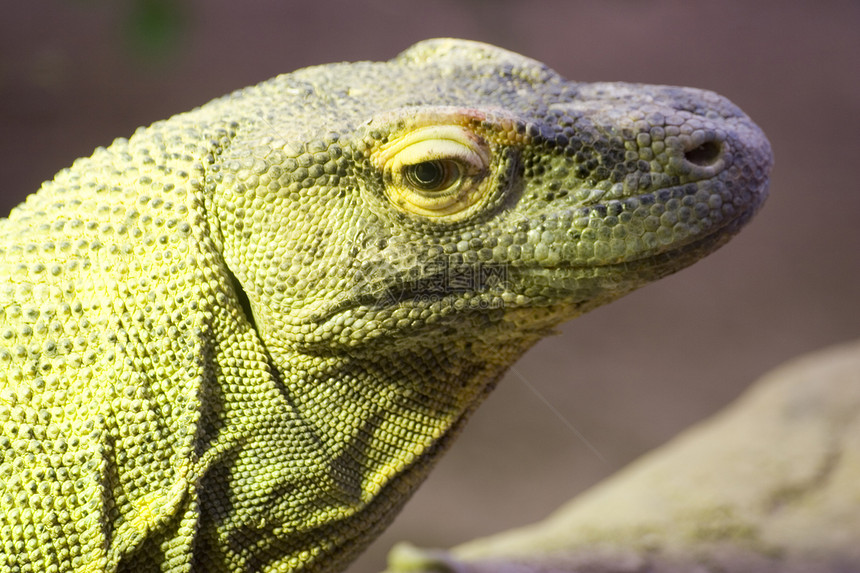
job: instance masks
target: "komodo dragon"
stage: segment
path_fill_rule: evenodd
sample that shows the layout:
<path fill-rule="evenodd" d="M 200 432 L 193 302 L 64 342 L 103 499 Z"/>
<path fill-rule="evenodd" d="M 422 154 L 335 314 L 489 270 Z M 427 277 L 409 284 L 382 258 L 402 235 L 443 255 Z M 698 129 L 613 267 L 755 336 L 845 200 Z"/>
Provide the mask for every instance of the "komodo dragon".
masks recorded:
<path fill-rule="evenodd" d="M 419 43 L 389 62 L 325 65 L 283 75 L 142 129 L 61 171 L 0 223 L 0 552 L 0 570 L 7 572 L 124 571 L 336 571 L 345 567 L 390 521 L 503 373 L 523 352 L 560 323 L 690 264 L 723 244 L 749 220 L 765 198 L 772 154 L 764 135 L 736 106 L 710 92 L 674 87 L 567 81 L 536 61 L 485 44 L 444 39 Z"/>

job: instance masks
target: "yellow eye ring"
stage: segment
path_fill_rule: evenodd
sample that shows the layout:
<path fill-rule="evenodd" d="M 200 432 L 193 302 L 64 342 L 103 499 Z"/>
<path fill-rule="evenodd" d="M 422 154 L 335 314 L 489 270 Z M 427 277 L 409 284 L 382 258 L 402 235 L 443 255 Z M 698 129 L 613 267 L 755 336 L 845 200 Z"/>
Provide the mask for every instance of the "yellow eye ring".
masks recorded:
<path fill-rule="evenodd" d="M 480 201 L 486 191 L 487 186 L 482 184 L 489 170 L 490 152 L 485 142 L 472 132 L 458 125 L 425 126 L 397 137 L 378 147 L 371 155 L 372 162 L 383 172 L 386 195 L 391 202 L 405 212 L 430 217 L 451 217 L 461 213 Z"/>

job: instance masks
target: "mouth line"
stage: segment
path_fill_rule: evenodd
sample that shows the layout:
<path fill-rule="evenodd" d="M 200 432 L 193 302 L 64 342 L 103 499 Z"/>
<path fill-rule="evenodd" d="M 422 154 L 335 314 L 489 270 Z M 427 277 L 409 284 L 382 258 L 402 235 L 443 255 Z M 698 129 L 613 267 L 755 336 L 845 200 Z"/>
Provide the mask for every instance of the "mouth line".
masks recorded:
<path fill-rule="evenodd" d="M 749 191 L 749 195 L 753 200 L 740 205 L 734 204 L 735 211 L 710 227 L 704 234 L 697 233 L 678 243 L 654 247 L 649 254 L 617 262 L 580 264 L 562 262 L 549 265 L 535 265 L 541 269 L 593 268 L 634 263 L 677 252 L 708 241 L 715 235 L 733 227 L 740 228 L 743 222 L 748 221 L 761 207 L 767 196 L 768 182 L 765 181 Z M 610 216 L 616 216 L 633 208 L 657 203 L 664 204 L 672 200 L 678 200 L 694 195 L 703 189 L 694 182 L 660 188 L 649 192 L 624 198 L 613 198 L 603 202 L 582 204 L 559 212 L 574 217 L 587 217 L 596 212 L 599 218 Z M 736 231 L 731 231 L 728 236 L 734 235 Z"/>
<path fill-rule="evenodd" d="M 494 263 L 490 261 L 486 263 L 487 267 L 501 267 L 510 272 L 521 275 L 532 275 L 554 270 L 572 272 L 600 269 L 605 272 L 621 272 L 650 267 L 660 276 L 670 274 L 691 264 L 703 256 L 696 253 L 714 251 L 736 234 L 759 209 L 767 196 L 767 181 L 749 192 L 754 199 L 738 208 L 731 216 L 721 221 L 704 234 L 692 235 L 688 241 L 656 248 L 651 252 L 631 259 L 602 263 L 581 264 L 560 262 L 552 265 L 542 265 L 533 260 L 530 264 L 516 265 L 510 261 Z M 362 293 L 355 293 L 338 301 L 330 301 L 325 309 L 319 308 L 307 322 L 324 322 L 349 309 L 364 307 L 383 307 L 414 299 L 431 298 L 438 301 L 458 298 L 470 292 L 474 297 L 495 296 L 485 285 L 450 289 L 433 288 L 445 276 L 433 274 L 413 281 L 398 282 Z M 691 195 L 700 189 L 685 191 L 686 184 L 658 189 L 649 193 L 628 198 L 643 203 L 662 202 Z M 574 208 L 581 216 L 597 210 L 605 211 L 607 216 L 626 199 L 613 199 L 605 203 Z M 385 299 L 388 303 L 378 304 Z"/>
<path fill-rule="evenodd" d="M 664 249 L 657 247 L 652 252 L 633 258 L 611 262 L 601 263 L 581 264 L 561 262 L 553 265 L 539 265 L 531 268 L 523 267 L 519 268 L 518 272 L 539 272 L 549 270 L 563 270 L 572 271 L 598 268 L 606 270 L 631 268 L 652 264 L 657 267 L 662 263 L 656 262 L 663 258 L 667 264 L 687 252 L 697 252 L 704 248 L 713 251 L 734 236 L 756 213 L 760 209 L 766 198 L 768 184 L 765 182 L 754 189 L 751 193 L 756 200 L 746 204 L 729 218 L 725 219 L 705 233 L 692 236 L 686 241 L 676 244 L 665 245 Z M 684 186 L 676 186 L 662 189 L 648 195 L 653 196 L 661 191 L 668 192 L 682 188 Z M 588 208 L 606 208 L 606 204 Z"/>
<path fill-rule="evenodd" d="M 636 209 L 642 206 L 667 203 L 673 199 L 679 200 L 696 194 L 702 190 L 702 183 L 706 184 L 715 178 L 705 180 L 689 181 L 681 184 L 662 187 L 626 196 L 613 196 L 613 191 L 593 187 L 577 191 L 581 193 L 586 193 L 590 195 L 580 200 L 574 205 L 561 209 L 557 212 L 547 215 L 548 218 L 566 215 L 574 218 L 587 217 L 596 212 L 601 217 L 616 215 Z M 573 197 L 575 191 L 563 189 L 554 193 L 557 197 L 562 192 L 567 196 Z M 756 193 L 762 190 L 758 187 Z"/>
<path fill-rule="evenodd" d="M 676 259 L 685 252 L 698 251 L 709 243 L 719 243 L 721 239 L 727 240 L 735 233 L 721 233 L 727 226 L 722 226 L 705 235 L 698 236 L 692 241 L 672 246 L 665 250 L 659 250 L 655 252 L 634 258 L 603 263 L 579 264 L 572 263 L 568 264 L 563 263 L 549 266 L 537 266 L 530 269 L 520 269 L 529 272 L 536 273 L 544 271 L 584 271 L 590 269 L 598 269 L 609 271 L 616 269 L 630 269 L 643 266 L 659 266 L 662 258 L 667 263 Z"/>

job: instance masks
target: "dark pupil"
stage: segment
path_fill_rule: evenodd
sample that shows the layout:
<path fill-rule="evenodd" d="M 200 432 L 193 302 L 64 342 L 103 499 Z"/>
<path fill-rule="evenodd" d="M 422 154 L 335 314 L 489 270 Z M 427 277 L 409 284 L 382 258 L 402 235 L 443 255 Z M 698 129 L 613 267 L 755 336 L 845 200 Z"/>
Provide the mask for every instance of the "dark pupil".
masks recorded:
<path fill-rule="evenodd" d="M 405 172 L 406 179 L 412 186 L 427 190 L 439 188 L 445 182 L 446 176 L 445 166 L 439 161 L 428 161 L 408 166 Z"/>

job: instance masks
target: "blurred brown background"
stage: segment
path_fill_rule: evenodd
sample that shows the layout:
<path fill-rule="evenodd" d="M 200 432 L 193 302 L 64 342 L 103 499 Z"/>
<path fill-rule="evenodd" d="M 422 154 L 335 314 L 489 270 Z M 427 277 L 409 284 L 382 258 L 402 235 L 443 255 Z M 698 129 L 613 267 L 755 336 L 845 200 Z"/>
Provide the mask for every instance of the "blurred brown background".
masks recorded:
<path fill-rule="evenodd" d="M 565 418 L 561 422 L 518 376 L 510 373 L 393 526 L 349 571 L 367 573 L 383 569 L 385 552 L 395 540 L 408 539 L 426 546 L 444 546 L 542 518 L 556 506 L 730 401 L 760 374 L 793 355 L 859 336 L 860 327 L 860 3 L 855 0 L 769 1 L 612 0 L 310 1 L 31 0 L 4 6 L 0 28 L 0 199 L 2 214 L 64 166 L 138 127 L 189 109 L 221 94 L 303 66 L 342 60 L 387 59 L 417 40 L 437 36 L 463 37 L 495 43 L 543 61 L 570 79 L 627 81 L 686 85 L 713 89 L 734 100 L 762 126 L 771 139 L 777 159 L 769 202 L 752 225 L 724 249 L 697 265 L 565 326 L 560 336 L 543 341 L 515 369 Z M 595 454 L 565 423 L 575 426 L 601 456 Z"/>

